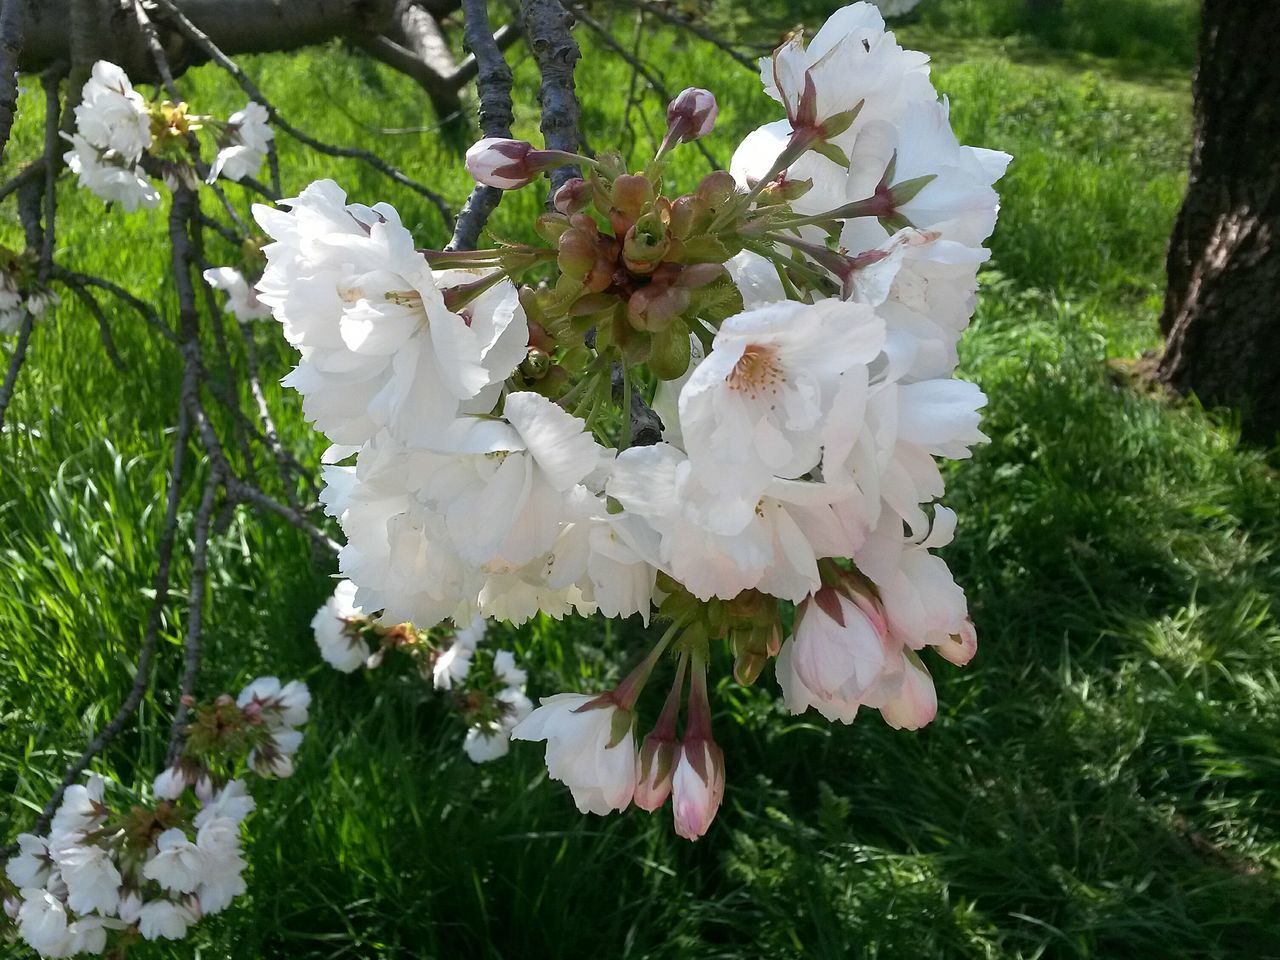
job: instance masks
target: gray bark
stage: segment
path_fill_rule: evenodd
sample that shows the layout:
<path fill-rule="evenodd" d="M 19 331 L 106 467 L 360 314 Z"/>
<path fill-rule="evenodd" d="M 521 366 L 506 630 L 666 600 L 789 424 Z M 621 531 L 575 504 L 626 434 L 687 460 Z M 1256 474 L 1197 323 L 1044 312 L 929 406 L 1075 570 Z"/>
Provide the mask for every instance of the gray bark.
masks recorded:
<path fill-rule="evenodd" d="M 177 6 L 223 50 L 231 55 L 296 49 L 340 37 L 379 33 L 392 26 L 395 0 L 177 0 Z M 17 0 L 25 9 L 27 30 L 18 66 L 24 72 L 36 72 L 57 61 L 71 59 L 69 30 L 75 0 Z M 102 51 L 110 51 L 113 60 L 123 66 L 130 75 L 145 79 L 155 75 L 155 62 L 138 31 L 130 0 L 108 0 L 95 46 Z M 153 16 L 175 71 L 204 61 L 202 53 L 168 28 L 162 13 Z"/>

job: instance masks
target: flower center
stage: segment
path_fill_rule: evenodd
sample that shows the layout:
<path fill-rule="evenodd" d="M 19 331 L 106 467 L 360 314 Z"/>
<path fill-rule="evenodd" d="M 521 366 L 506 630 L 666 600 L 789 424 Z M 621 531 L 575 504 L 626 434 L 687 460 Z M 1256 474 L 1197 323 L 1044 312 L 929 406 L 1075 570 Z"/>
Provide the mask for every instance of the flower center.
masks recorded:
<path fill-rule="evenodd" d="M 775 394 L 786 379 L 775 347 L 769 344 L 749 344 L 725 380 L 730 388 L 754 399 L 764 393 Z"/>

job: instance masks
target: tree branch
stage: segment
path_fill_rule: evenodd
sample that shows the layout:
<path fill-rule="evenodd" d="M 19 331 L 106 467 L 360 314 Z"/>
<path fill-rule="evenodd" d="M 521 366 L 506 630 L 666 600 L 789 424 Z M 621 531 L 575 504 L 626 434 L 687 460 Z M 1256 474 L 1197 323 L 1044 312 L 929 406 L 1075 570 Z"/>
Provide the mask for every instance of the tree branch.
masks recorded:
<path fill-rule="evenodd" d="M 667 23 L 687 31 L 718 48 L 740 65 L 754 73 L 759 73 L 758 61 L 736 49 L 721 38 L 713 31 L 691 19 L 686 19 L 649 0 L 614 0 L 652 14 Z"/>
<path fill-rule="evenodd" d="M 370 151 L 357 148 L 336 146 L 320 141 L 290 124 L 239 66 L 228 56 L 170 0 L 156 0 L 183 35 L 233 78 L 247 95 L 266 109 L 272 122 L 279 128 L 302 143 L 325 155 L 361 160 L 395 182 L 411 189 L 428 199 L 438 210 L 449 229 L 453 226 L 452 213 L 441 195 L 414 180 Z"/>
<path fill-rule="evenodd" d="M 171 726 L 167 763 L 170 767 L 177 761 L 183 746 L 193 690 L 199 671 L 201 657 L 204 597 L 208 578 L 208 551 L 211 521 L 220 482 L 219 471 L 215 468 L 207 478 L 195 521 L 187 623 L 184 644 L 184 666 L 177 705 Z"/>
<path fill-rule="evenodd" d="M 579 129 L 580 106 L 575 93 L 574 70 L 581 53 L 571 33 L 573 18 L 557 0 L 522 0 L 521 5 L 526 35 L 541 75 L 539 99 L 541 106 L 541 128 L 546 149 L 575 153 L 579 150 L 581 141 Z M 550 171 L 551 195 L 568 180 L 580 174 L 576 166 L 566 165 Z"/>
<path fill-rule="evenodd" d="M 512 73 L 491 30 L 487 9 L 487 0 L 464 0 L 464 39 L 477 65 L 477 87 L 479 99 L 478 120 L 484 137 L 510 137 L 513 118 L 513 106 L 511 97 Z M 475 249 L 481 231 L 501 199 L 503 191 L 478 183 L 473 189 L 460 214 L 447 250 Z"/>

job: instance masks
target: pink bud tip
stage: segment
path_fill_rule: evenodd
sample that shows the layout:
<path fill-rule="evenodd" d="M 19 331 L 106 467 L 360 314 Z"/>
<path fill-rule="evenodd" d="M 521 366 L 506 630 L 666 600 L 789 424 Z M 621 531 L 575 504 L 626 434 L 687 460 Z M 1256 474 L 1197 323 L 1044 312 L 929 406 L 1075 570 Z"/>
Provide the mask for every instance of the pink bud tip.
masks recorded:
<path fill-rule="evenodd" d="M 535 153 L 532 145 L 524 141 L 502 138 L 484 138 L 476 143 L 466 152 L 465 165 L 468 171 L 478 183 L 504 190 L 518 189 L 531 183 L 541 170 L 530 162 L 530 154 Z"/>
<path fill-rule="evenodd" d="M 708 90 L 690 87 L 685 89 L 670 102 L 667 112 L 670 138 L 676 142 L 687 142 L 706 136 L 713 129 L 718 113 L 718 106 L 713 94 Z"/>

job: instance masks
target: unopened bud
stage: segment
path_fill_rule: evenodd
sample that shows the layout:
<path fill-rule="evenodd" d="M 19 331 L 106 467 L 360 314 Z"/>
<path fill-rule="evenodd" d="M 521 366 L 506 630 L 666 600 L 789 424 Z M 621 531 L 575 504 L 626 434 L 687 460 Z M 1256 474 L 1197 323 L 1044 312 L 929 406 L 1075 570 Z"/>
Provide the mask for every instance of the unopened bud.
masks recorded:
<path fill-rule="evenodd" d="M 573 156 L 560 151 L 538 150 L 526 141 L 503 138 L 484 138 L 476 143 L 467 151 L 465 164 L 468 171 L 478 183 L 504 190 L 518 189 L 529 184 L 544 171 L 574 160 Z"/>
<path fill-rule="evenodd" d="M 695 140 L 707 135 L 713 129 L 718 113 L 718 107 L 714 95 L 708 90 L 690 87 L 685 89 L 670 102 L 667 110 L 668 128 L 667 141 L 671 144 Z"/>
<path fill-rule="evenodd" d="M 639 218 L 645 207 L 653 197 L 653 187 L 649 180 L 642 175 L 636 174 L 623 174 L 614 181 L 612 189 L 612 198 L 613 206 L 626 217 L 633 221 Z"/>
<path fill-rule="evenodd" d="M 639 219 L 626 234 L 623 249 L 624 262 L 628 269 L 637 274 L 649 274 L 655 269 L 666 253 L 670 245 L 670 235 L 666 226 L 656 214 L 649 214 Z"/>
<path fill-rule="evenodd" d="M 551 357 L 540 349 L 530 348 L 519 369 L 522 375 L 529 379 L 534 380 L 540 379 L 547 374 L 551 364 Z"/>
<path fill-rule="evenodd" d="M 635 805 L 648 812 L 654 812 L 665 803 L 672 790 L 672 778 L 676 763 L 678 746 L 674 739 L 666 738 L 656 730 L 645 737 L 637 758 L 637 784 L 633 798 Z"/>
<path fill-rule="evenodd" d="M 725 784 L 725 770 L 723 752 L 713 739 L 687 736 L 681 747 L 672 779 L 672 798 L 676 834 L 690 840 L 696 840 L 703 836 L 714 819 L 722 802 Z"/>
<path fill-rule="evenodd" d="M 718 207 L 728 202 L 737 192 L 738 186 L 732 175 L 723 170 L 710 173 L 699 183 L 696 194 L 706 200 L 713 208 Z"/>
<path fill-rule="evenodd" d="M 555 193 L 553 197 L 553 207 L 562 214 L 570 215 L 584 210 L 590 202 L 592 194 L 592 188 L 589 182 L 581 178 L 570 178 Z"/>

